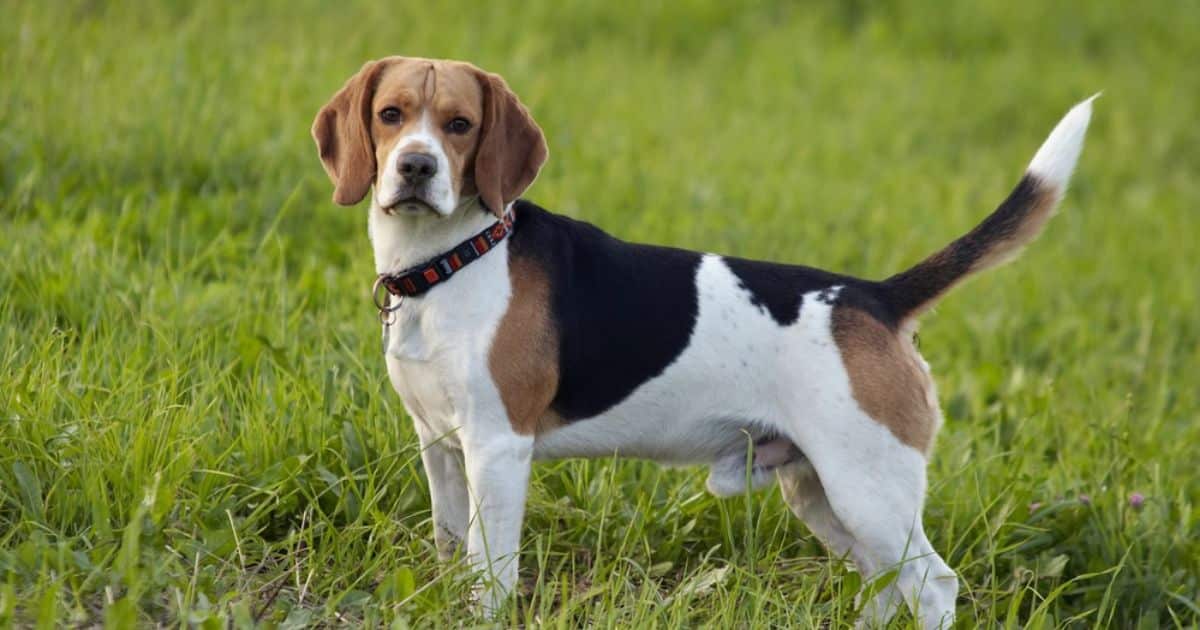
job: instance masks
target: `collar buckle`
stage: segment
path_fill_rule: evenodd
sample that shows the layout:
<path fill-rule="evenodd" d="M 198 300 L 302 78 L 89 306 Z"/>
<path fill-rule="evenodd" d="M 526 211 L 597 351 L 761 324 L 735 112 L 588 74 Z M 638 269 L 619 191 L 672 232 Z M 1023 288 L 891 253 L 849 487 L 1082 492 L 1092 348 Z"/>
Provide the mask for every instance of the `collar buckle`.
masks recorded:
<path fill-rule="evenodd" d="M 374 304 L 377 309 L 380 320 L 383 325 L 387 326 L 395 322 L 395 312 L 403 305 L 403 295 L 394 295 L 396 302 L 390 306 L 388 304 L 389 297 L 393 296 L 392 292 L 385 283 L 386 275 L 380 274 L 377 278 L 373 285 L 371 297 Z M 382 295 L 380 291 L 381 287 L 384 290 Z"/>

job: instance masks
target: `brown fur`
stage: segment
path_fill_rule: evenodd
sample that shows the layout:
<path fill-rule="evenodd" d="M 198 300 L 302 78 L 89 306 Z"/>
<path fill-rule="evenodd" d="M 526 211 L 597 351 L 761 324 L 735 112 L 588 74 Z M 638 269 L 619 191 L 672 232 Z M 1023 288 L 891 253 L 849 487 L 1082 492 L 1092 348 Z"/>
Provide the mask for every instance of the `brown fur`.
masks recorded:
<path fill-rule="evenodd" d="M 344 85 L 318 113 L 312 127 L 312 135 L 317 144 L 322 164 L 335 186 L 332 200 L 341 205 L 357 204 L 366 194 L 375 176 L 376 164 L 370 148 L 372 144 L 369 124 L 372 114 L 373 83 L 384 66 L 383 61 L 369 61 Z"/>
<path fill-rule="evenodd" d="M 1031 202 L 1026 215 L 1012 230 L 1009 236 L 990 249 L 971 266 L 970 273 L 977 273 L 1007 263 L 1017 256 L 1023 248 L 1036 238 L 1053 215 L 1062 196 L 1061 191 L 1042 186 Z"/>
<path fill-rule="evenodd" d="M 530 435 L 546 430 L 559 423 L 548 409 L 558 387 L 558 348 L 550 307 L 550 289 L 546 273 L 532 261 L 518 258 L 511 259 L 509 268 L 512 292 L 508 308 L 498 328 L 489 353 L 489 367 L 514 431 L 523 435 Z"/>
<path fill-rule="evenodd" d="M 530 114 L 500 76 L 476 70 L 478 79 L 484 94 L 483 135 L 475 161 L 474 175 L 475 185 L 485 205 L 498 216 L 502 214 L 505 206 L 515 200 L 534 180 L 548 156 L 548 148 L 542 132 Z"/>
<path fill-rule="evenodd" d="M 850 378 L 854 398 L 868 415 L 885 426 L 902 442 L 925 453 L 929 453 L 938 424 L 939 414 L 935 399 L 932 380 L 909 338 L 895 331 L 863 311 L 844 306 L 834 308 L 832 317 L 833 335 Z"/>
<path fill-rule="evenodd" d="M 480 134 L 479 128 L 483 115 L 483 93 L 473 71 L 464 64 L 403 58 L 393 61 L 381 75 L 374 101 L 374 109 L 377 113 L 390 106 L 400 108 L 404 119 L 398 124 L 386 124 L 376 115 L 372 123 L 372 135 L 375 145 L 376 164 L 383 164 L 401 138 L 419 128 L 427 114 L 431 122 L 429 132 L 440 140 L 449 161 L 452 187 L 461 194 L 468 186 L 466 171 L 476 152 Z M 473 128 L 465 134 L 453 134 L 445 130 L 445 124 L 459 116 L 471 122 Z M 414 152 L 427 151 L 428 147 L 410 143 L 405 150 Z"/>
<path fill-rule="evenodd" d="M 1010 260 L 1038 235 L 1055 210 L 1063 191 L 1046 185 L 1033 174 L 1026 174 L 1008 198 L 989 216 L 969 232 L 915 266 L 886 280 L 883 285 L 900 320 L 914 319 L 932 307 L 940 297 L 972 275 Z"/>
<path fill-rule="evenodd" d="M 377 170 L 400 138 L 412 131 L 427 114 L 432 123 L 430 132 L 440 140 L 450 161 L 452 185 L 461 197 L 478 193 L 487 207 L 498 215 L 530 185 L 548 156 L 545 138 L 529 113 L 500 77 L 463 62 L 401 57 L 390 57 L 368 63 L 319 111 L 312 129 L 324 167 L 335 185 L 334 202 L 352 206 L 364 198 L 378 175 Z M 460 116 L 471 124 L 470 130 L 462 134 L 447 132 L 446 124 Z M 397 107 L 404 117 L 397 123 L 384 123 L 379 114 L 387 107 Z"/>

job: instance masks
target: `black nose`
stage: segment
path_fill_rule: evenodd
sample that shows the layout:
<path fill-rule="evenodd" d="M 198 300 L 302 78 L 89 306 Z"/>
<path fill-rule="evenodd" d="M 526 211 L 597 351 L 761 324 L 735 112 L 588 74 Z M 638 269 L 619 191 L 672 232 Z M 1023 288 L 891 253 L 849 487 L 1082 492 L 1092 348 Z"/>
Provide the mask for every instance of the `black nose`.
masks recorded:
<path fill-rule="evenodd" d="M 407 183 L 413 185 L 422 183 L 431 178 L 437 171 L 437 162 L 435 157 L 426 153 L 407 153 L 402 155 L 399 164 L 399 172 Z"/>

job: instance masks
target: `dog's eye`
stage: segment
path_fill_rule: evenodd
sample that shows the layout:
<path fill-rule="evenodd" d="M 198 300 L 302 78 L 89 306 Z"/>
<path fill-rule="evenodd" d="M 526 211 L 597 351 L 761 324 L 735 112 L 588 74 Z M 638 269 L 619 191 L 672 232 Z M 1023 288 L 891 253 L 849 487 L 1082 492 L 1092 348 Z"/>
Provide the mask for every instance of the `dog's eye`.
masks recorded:
<path fill-rule="evenodd" d="M 458 134 L 463 134 L 467 132 L 471 129 L 471 123 L 463 117 L 456 117 L 446 124 L 446 130 L 451 133 Z"/>
<path fill-rule="evenodd" d="M 379 116 L 382 121 L 387 124 L 393 124 L 399 122 L 402 118 L 402 113 L 398 108 L 390 106 L 383 109 L 379 112 Z"/>

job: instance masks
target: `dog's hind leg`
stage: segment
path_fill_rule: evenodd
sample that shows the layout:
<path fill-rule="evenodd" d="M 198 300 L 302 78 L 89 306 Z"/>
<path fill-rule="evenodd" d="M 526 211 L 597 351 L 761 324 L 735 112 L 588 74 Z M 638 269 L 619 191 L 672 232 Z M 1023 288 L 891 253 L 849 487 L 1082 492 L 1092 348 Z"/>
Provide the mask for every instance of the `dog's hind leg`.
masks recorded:
<path fill-rule="evenodd" d="M 862 421 L 873 422 L 864 414 L 858 419 L 847 419 L 843 425 L 858 425 L 867 431 L 856 432 L 855 441 L 823 440 L 823 451 L 805 450 L 817 473 L 806 485 L 789 478 L 785 491 L 793 487 L 793 498 L 788 502 L 823 538 L 828 537 L 835 553 L 843 553 L 848 543 L 850 555 L 870 579 L 894 570 L 898 573 L 892 584 L 864 606 L 860 625 L 884 624 L 894 613 L 898 603 L 897 597 L 903 597 L 924 628 L 949 627 L 953 620 L 958 584 L 956 575 L 931 546 L 924 532 L 921 517 L 926 482 L 924 457 L 918 452 L 902 445 L 882 427 L 875 431 Z M 797 487 L 807 489 L 805 493 L 795 492 Z"/>
<path fill-rule="evenodd" d="M 831 507 L 816 472 L 808 462 L 799 462 L 779 469 L 777 473 L 782 497 L 794 515 L 801 520 L 834 556 L 851 560 L 861 576 L 866 580 L 878 575 L 880 568 L 842 523 Z M 884 588 L 865 607 L 861 599 L 857 600 L 859 608 L 863 609 L 863 625 L 883 623 L 893 615 L 902 600 L 896 586 L 892 584 Z"/>
<path fill-rule="evenodd" d="M 897 570 L 892 586 L 865 604 L 860 625 L 883 624 L 894 613 L 901 595 L 924 627 L 934 628 L 951 624 L 954 614 L 958 577 L 933 550 L 924 534 L 921 517 L 926 487 L 926 457 L 941 419 L 927 369 L 903 334 L 888 327 L 865 310 L 846 305 L 866 298 L 861 294 L 836 292 L 831 296 L 807 296 L 796 329 L 797 337 L 808 341 L 794 363 L 795 385 L 781 400 L 780 417 L 790 418 L 777 428 L 798 447 L 815 471 L 822 495 L 814 488 L 804 496 L 825 497 L 825 503 L 801 504 L 798 512 L 819 515 L 828 510 L 836 519 L 810 517 L 819 529 L 823 521 L 835 553 L 846 553 L 837 548 L 835 533 L 849 533 L 849 552 L 870 579 Z"/>

